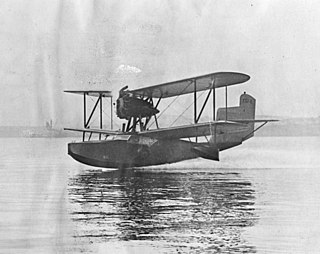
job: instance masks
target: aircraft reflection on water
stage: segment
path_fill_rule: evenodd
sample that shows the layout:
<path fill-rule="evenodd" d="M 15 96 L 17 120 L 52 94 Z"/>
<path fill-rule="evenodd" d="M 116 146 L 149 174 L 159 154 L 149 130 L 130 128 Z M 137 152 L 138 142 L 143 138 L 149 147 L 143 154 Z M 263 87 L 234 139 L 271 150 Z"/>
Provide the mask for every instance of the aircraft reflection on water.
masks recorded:
<path fill-rule="evenodd" d="M 241 178 L 241 174 L 230 172 L 211 172 L 206 169 L 194 171 L 171 170 L 170 171 L 120 170 L 106 172 L 94 170 L 85 172 L 74 177 L 69 184 L 69 195 L 73 212 L 71 216 L 76 225 L 75 237 L 84 237 L 97 242 L 104 242 L 110 240 L 128 241 L 133 240 L 147 240 L 155 242 L 163 242 L 165 248 L 180 248 L 180 251 L 231 251 L 232 253 L 255 252 L 255 247 L 250 245 L 242 236 L 243 229 L 254 225 L 258 219 L 254 208 L 255 192 L 250 181 Z"/>

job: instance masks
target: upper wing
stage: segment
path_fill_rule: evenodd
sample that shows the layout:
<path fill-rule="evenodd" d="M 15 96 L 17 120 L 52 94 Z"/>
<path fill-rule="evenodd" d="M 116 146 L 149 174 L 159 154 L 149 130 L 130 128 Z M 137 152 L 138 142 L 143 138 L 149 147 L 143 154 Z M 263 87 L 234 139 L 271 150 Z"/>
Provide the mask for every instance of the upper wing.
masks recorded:
<path fill-rule="evenodd" d="M 173 127 L 169 128 L 163 128 L 152 130 L 144 131 L 137 134 L 140 135 L 150 137 L 157 139 L 176 139 L 209 135 L 213 135 L 216 127 L 216 133 L 222 132 L 228 132 L 228 130 L 234 130 L 236 127 L 238 131 L 242 129 L 247 131 L 248 126 L 243 124 L 227 121 L 217 121 L 215 122 L 210 122 L 206 123 L 194 124 L 186 126 Z"/>
<path fill-rule="evenodd" d="M 78 94 L 85 94 L 91 96 L 99 97 L 101 95 L 103 97 L 112 97 L 112 95 L 111 91 L 103 90 L 66 90 L 63 92 Z"/>
<path fill-rule="evenodd" d="M 216 72 L 218 73 L 213 73 L 181 80 L 177 81 L 170 82 L 138 89 L 132 90 L 130 92 L 136 95 L 145 96 L 156 98 L 166 98 L 194 92 L 195 90 L 200 91 L 204 90 L 211 89 L 213 83 L 215 88 L 233 85 L 245 82 L 251 78 L 248 75 L 240 73 L 230 72 Z M 193 84 L 195 80 L 196 85 Z"/>

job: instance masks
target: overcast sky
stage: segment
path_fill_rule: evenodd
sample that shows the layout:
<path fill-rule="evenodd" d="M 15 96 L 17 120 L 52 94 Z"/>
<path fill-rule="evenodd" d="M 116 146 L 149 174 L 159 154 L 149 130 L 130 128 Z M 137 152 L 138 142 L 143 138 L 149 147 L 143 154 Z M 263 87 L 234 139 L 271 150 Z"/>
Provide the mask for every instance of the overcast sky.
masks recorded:
<path fill-rule="evenodd" d="M 150 1 L 70 0 L 66 1 L 2 0 L 0 4 L 0 53 L 1 97 L 0 125 L 43 125 L 46 120 L 52 119 L 59 125 L 74 125 L 81 122 L 82 99 L 75 96 L 62 93 L 63 89 L 91 89 L 96 88 L 113 90 L 115 95 L 120 87 L 127 83 L 131 89 L 217 71 L 232 71 L 243 72 L 252 76 L 249 82 L 229 89 L 230 104 L 238 104 L 238 97 L 244 90 L 257 98 L 257 114 L 293 117 L 309 116 L 314 117 L 320 116 L 320 109 L 318 101 L 320 94 L 320 1 L 258 1 L 254 0 L 214 1 L 210 0 L 180 1 Z"/>

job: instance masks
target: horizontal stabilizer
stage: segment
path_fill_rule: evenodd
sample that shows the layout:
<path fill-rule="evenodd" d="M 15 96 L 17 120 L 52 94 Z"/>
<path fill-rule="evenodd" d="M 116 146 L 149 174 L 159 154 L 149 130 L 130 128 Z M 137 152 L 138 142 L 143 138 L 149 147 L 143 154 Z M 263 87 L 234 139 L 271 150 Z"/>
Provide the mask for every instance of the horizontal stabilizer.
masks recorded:
<path fill-rule="evenodd" d="M 272 119 L 256 119 L 258 120 L 252 119 L 240 119 L 238 120 L 232 120 L 233 122 L 244 123 L 258 123 L 271 122 L 275 122 L 280 120 Z"/>

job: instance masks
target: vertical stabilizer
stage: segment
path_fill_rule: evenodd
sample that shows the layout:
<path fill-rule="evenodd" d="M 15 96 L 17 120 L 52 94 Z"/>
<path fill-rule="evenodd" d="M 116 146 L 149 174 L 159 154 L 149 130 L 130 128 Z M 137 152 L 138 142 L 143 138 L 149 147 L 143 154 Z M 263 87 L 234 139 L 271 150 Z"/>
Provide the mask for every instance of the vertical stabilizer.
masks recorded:
<path fill-rule="evenodd" d="M 245 120 L 254 120 L 255 118 L 255 108 L 256 102 L 255 98 L 248 94 L 244 92 L 240 97 L 239 107 L 228 107 L 227 110 L 227 115 L 226 112 L 226 108 L 219 108 L 217 112 L 217 121 L 226 120 L 226 116 L 228 121 Z M 254 123 L 247 123 L 248 128 L 242 135 L 243 138 L 247 139 L 253 136 L 254 127 Z"/>
<path fill-rule="evenodd" d="M 245 93 L 240 96 L 240 102 L 238 107 L 228 107 L 227 110 L 227 120 L 243 120 L 247 119 L 254 120 L 255 118 L 255 105 L 256 101 L 254 97 L 253 97 L 248 94 Z M 226 108 L 219 108 L 217 114 L 217 120 L 226 120 Z"/>

